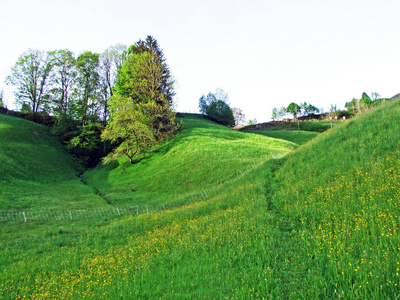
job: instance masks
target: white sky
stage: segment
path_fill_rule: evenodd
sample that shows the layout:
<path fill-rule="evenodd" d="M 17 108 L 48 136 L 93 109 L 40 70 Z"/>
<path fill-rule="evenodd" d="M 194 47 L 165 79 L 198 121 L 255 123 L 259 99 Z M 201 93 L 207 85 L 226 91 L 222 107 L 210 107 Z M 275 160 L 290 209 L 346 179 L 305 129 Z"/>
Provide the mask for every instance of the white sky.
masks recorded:
<path fill-rule="evenodd" d="M 157 39 L 166 56 L 168 65 L 178 84 L 175 101 L 179 112 L 198 112 L 198 100 L 203 93 L 214 92 L 218 87 L 228 92 L 232 107 L 242 108 L 248 120 L 255 118 L 260 122 L 270 120 L 273 107 L 287 106 L 292 101 L 299 103 L 305 101 L 326 110 L 334 103 L 343 108 L 346 101 L 361 97 L 362 92 L 377 92 L 383 97 L 391 97 L 400 92 L 400 17 L 400 1 L 396 0 L 206 0 L 199 1 L 168 0 L 95 0 L 0 0 L 0 89 L 5 88 L 7 107 L 13 107 L 14 98 L 3 82 L 18 57 L 29 48 L 44 50 L 69 49 L 76 54 L 86 50 L 101 53 L 108 47 L 117 43 L 131 45 L 150 34 Z"/>

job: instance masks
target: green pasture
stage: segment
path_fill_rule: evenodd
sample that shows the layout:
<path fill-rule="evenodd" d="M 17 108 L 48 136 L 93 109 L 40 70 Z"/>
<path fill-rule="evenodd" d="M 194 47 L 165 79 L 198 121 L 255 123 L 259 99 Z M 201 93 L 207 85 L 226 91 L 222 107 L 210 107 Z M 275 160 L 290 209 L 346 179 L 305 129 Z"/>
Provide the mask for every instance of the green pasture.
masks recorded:
<path fill-rule="evenodd" d="M 81 166 L 73 161 L 50 134 L 49 129 L 41 125 L 15 117 L 0 114 L 0 210 L 21 210 L 32 209 L 36 210 L 45 209 L 61 209 L 80 208 L 104 206 L 104 201 L 89 188 L 79 181 L 79 176 L 84 170 Z"/>
<path fill-rule="evenodd" d="M 78 204 L 85 208 L 147 206 L 163 207 L 148 214 L 116 216 L 101 216 L 89 219 L 18 222 L 2 222 L 0 229 L 0 270 L 0 298 L 9 299 L 92 299 L 205 299 L 396 299 L 399 295 L 400 254 L 399 221 L 400 127 L 397 117 L 400 112 L 400 100 L 394 100 L 320 134 L 306 131 L 238 132 L 192 115 L 181 118 L 183 129 L 175 138 L 137 158 L 133 166 L 125 159 L 87 171 L 83 176 L 84 183 L 77 180 L 79 169 L 49 137 L 45 145 L 58 153 L 53 159 L 49 153 L 49 165 L 57 158 L 66 164 L 64 177 L 51 181 L 51 170 L 36 178 L 32 175 L 21 178 L 43 190 L 45 198 L 53 192 L 58 202 L 40 202 L 22 191 L 23 182 L 16 184 L 15 191 L 30 200 L 29 207 L 53 208 L 59 203 L 61 209 L 75 207 L 79 195 L 88 197 Z M 13 185 L 23 176 L 11 167 L 20 164 L 9 155 L 0 154 L 0 158 L 8 164 L 3 181 Z M 13 118 L 1 116 L 0 135 L 6 139 L 15 139 L 14 135 L 2 133 L 4 128 L 12 128 L 14 122 L 24 122 L 17 127 L 36 126 Z M 2 192 L 0 206 L 17 209 L 27 207 L 24 200 L 11 200 L 11 186 L 7 194 Z M 26 141 L 28 151 L 32 142 L 23 137 L 13 148 Z"/>

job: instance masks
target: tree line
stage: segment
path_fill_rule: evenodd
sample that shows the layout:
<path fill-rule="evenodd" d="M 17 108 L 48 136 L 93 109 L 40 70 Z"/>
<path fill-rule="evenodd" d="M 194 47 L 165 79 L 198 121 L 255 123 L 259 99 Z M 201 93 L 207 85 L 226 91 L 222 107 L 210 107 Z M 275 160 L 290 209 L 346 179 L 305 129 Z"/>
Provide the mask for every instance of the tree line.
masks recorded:
<path fill-rule="evenodd" d="M 100 54 L 86 51 L 77 56 L 68 49 L 49 51 L 30 49 L 21 55 L 11 70 L 11 74 L 6 79 L 6 83 L 14 86 L 16 103 L 20 106 L 22 111 L 54 115 L 60 118 L 67 117 L 81 120 L 84 125 L 93 120 L 107 122 L 109 114 L 108 102 L 113 93 L 113 86 L 117 75 L 117 71 L 122 65 L 126 57 L 127 46 L 116 45 L 110 47 Z"/>
<path fill-rule="evenodd" d="M 302 117 L 312 116 L 320 113 L 325 115 L 331 119 L 334 118 L 350 118 L 356 115 L 364 112 L 372 108 L 381 104 L 389 99 L 384 98 L 380 98 L 379 94 L 375 92 L 371 93 L 371 96 L 364 92 L 360 99 L 354 98 L 350 101 L 345 103 L 345 109 L 341 110 L 337 109 L 337 105 L 331 105 L 329 112 L 325 113 L 313 105 L 305 102 L 299 104 L 292 102 L 286 107 L 279 107 L 281 108 L 274 107 L 272 111 L 272 120 L 275 121 L 290 117 L 297 120 Z"/>
<path fill-rule="evenodd" d="M 172 108 L 174 92 L 174 82 L 162 50 L 154 37 L 148 35 L 145 40 L 140 40 L 129 47 L 119 44 L 108 48 L 102 53 L 86 51 L 76 56 L 69 49 L 46 51 L 29 49 L 19 57 L 6 80 L 7 84 L 14 86 L 15 99 L 22 112 L 54 117 L 53 133 L 63 142 L 73 155 L 89 166 L 94 166 L 104 155 L 107 162 L 125 154 L 133 164 L 133 156 L 145 148 L 172 135 L 178 128 Z"/>
<path fill-rule="evenodd" d="M 309 116 L 307 115 L 318 113 L 320 110 L 316 107 L 313 105 L 306 102 L 304 102 L 300 104 L 294 103 L 296 102 L 292 102 L 286 107 L 276 108 L 273 108 L 272 113 L 272 120 L 275 121 L 284 118 L 288 116 L 292 116 L 294 119 L 298 119 L 298 117 L 305 116 Z"/>

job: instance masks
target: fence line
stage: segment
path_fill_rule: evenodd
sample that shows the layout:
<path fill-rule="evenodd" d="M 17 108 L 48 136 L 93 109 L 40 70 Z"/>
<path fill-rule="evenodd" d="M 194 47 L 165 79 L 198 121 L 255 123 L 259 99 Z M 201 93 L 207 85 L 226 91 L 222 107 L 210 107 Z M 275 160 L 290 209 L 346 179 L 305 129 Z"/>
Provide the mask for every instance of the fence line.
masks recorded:
<path fill-rule="evenodd" d="M 127 207 L 119 206 L 115 206 L 87 209 L 50 210 L 42 210 L 36 211 L 29 209 L 22 211 L 0 211 L 0 222 L 19 222 L 23 223 L 30 222 L 68 221 L 74 221 L 90 219 L 117 217 L 130 215 L 135 216 L 157 212 L 161 212 L 184 206 L 203 200 L 211 198 L 217 194 L 220 189 L 218 185 L 207 189 L 204 189 L 195 194 L 189 195 L 179 199 L 179 201 L 174 201 L 167 203 L 141 206 L 137 205 Z M 242 177 L 244 173 L 251 171 L 252 167 L 258 166 L 260 164 L 253 163 L 246 169 L 232 173 L 228 180 Z"/>
<path fill-rule="evenodd" d="M 113 217 L 131 215 L 149 214 L 158 211 L 167 211 L 166 207 L 163 203 L 161 206 L 148 206 L 150 205 L 142 206 L 120 207 L 106 207 L 87 209 L 52 210 L 45 210 L 35 211 L 31 210 L 17 211 L 0 211 L 0 222 L 21 222 L 46 221 L 64 221 L 69 220 L 74 221 L 88 219 L 95 219 L 105 217 Z"/>
<path fill-rule="evenodd" d="M 22 223 L 31 222 L 68 221 L 75 221 L 89 219 L 94 219 L 116 217 L 120 217 L 129 215 L 136 216 L 158 212 L 165 212 L 172 209 L 190 204 L 197 201 L 207 199 L 211 197 L 215 194 L 215 188 L 208 189 L 208 194 L 204 192 L 207 196 L 200 194 L 190 195 L 181 199 L 176 202 L 171 202 L 167 204 L 141 205 L 143 206 L 136 205 L 127 207 L 119 206 L 102 207 L 98 208 L 78 209 L 54 210 L 40 210 L 36 211 L 29 209 L 18 211 L 13 210 L 7 211 L 0 211 L 0 222 L 18 222 Z"/>

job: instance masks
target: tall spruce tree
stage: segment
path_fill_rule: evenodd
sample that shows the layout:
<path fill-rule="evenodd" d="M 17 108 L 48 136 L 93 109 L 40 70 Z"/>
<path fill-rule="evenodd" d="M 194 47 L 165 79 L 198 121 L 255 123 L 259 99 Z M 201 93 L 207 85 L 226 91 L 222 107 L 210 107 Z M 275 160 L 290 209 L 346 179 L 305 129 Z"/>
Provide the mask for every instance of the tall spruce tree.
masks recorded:
<path fill-rule="evenodd" d="M 163 54 L 156 40 L 149 35 L 145 41 L 140 41 L 128 48 L 126 60 L 119 69 L 114 94 L 110 101 L 111 115 L 109 124 L 102 135 L 102 139 L 121 143 L 105 160 L 114 159 L 125 154 L 133 164 L 133 156 L 153 143 L 164 139 L 172 135 L 177 128 L 175 121 L 175 114 L 172 110 L 173 84 L 173 80 Z"/>

